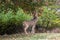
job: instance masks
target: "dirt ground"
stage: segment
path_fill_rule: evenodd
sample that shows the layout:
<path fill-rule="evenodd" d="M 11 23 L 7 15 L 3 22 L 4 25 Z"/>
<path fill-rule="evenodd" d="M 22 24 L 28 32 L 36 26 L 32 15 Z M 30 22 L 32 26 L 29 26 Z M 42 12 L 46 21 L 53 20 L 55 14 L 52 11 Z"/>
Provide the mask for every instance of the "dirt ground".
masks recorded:
<path fill-rule="evenodd" d="M 2 35 L 0 35 L 0 40 L 60 40 L 60 28 L 56 28 L 49 30 L 47 30 L 43 29 L 45 30 L 42 29 L 38 31 L 44 31 L 40 33 L 39 32 L 34 34 L 29 34 L 27 35 L 23 33 L 19 33 L 7 35 L 8 34 Z"/>

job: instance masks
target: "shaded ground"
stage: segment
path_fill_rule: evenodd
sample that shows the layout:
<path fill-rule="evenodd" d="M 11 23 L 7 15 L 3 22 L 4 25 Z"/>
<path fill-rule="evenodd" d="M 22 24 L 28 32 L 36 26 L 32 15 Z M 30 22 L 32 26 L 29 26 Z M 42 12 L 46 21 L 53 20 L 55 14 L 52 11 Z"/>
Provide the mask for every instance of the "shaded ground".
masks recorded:
<path fill-rule="evenodd" d="M 43 28 L 38 28 L 40 29 L 36 31 L 38 31 L 38 33 L 26 35 L 23 33 L 19 33 L 7 35 L 8 34 L 2 35 L 0 35 L 0 40 L 60 40 L 60 28 L 54 28 L 50 30 L 46 30 Z M 40 32 L 40 33 L 39 34 L 39 32 Z"/>
<path fill-rule="evenodd" d="M 34 35 L 30 34 L 29 35 L 21 34 L 16 34 L 8 35 L 0 36 L 0 40 L 60 40 L 60 33 L 35 33 Z"/>
<path fill-rule="evenodd" d="M 48 29 L 44 28 L 39 28 L 35 31 L 38 33 L 60 33 L 60 28 L 58 27 L 54 27 L 56 28 L 46 28 Z"/>

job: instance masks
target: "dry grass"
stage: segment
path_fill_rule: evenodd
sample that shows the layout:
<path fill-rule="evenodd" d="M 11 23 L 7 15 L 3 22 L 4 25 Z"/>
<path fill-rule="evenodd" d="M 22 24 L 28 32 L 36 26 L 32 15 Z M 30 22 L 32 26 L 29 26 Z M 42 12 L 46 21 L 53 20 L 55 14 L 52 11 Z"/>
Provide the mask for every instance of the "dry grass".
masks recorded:
<path fill-rule="evenodd" d="M 34 34 L 30 34 L 28 35 L 22 34 L 16 34 L 8 35 L 0 36 L 0 40 L 60 40 L 60 33 L 38 33 Z"/>

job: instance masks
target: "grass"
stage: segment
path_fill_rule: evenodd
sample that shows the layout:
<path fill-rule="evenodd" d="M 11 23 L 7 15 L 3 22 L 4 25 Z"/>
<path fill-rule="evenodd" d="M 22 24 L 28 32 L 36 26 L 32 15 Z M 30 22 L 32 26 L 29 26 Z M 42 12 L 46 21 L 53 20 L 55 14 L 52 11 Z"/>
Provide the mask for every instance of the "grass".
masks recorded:
<path fill-rule="evenodd" d="M 16 34 L 8 35 L 0 36 L 0 40 L 59 40 L 60 38 L 60 33 L 36 33 L 32 35 L 32 34 L 27 35 L 23 34 Z"/>

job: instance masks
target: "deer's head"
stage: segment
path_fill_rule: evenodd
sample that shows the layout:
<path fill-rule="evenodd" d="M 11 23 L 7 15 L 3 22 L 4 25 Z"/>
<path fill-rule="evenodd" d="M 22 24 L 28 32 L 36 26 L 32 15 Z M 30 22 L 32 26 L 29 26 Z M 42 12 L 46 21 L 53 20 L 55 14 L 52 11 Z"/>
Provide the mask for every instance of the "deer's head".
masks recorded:
<path fill-rule="evenodd" d="M 38 13 L 35 11 L 32 12 L 33 17 L 38 17 Z"/>

